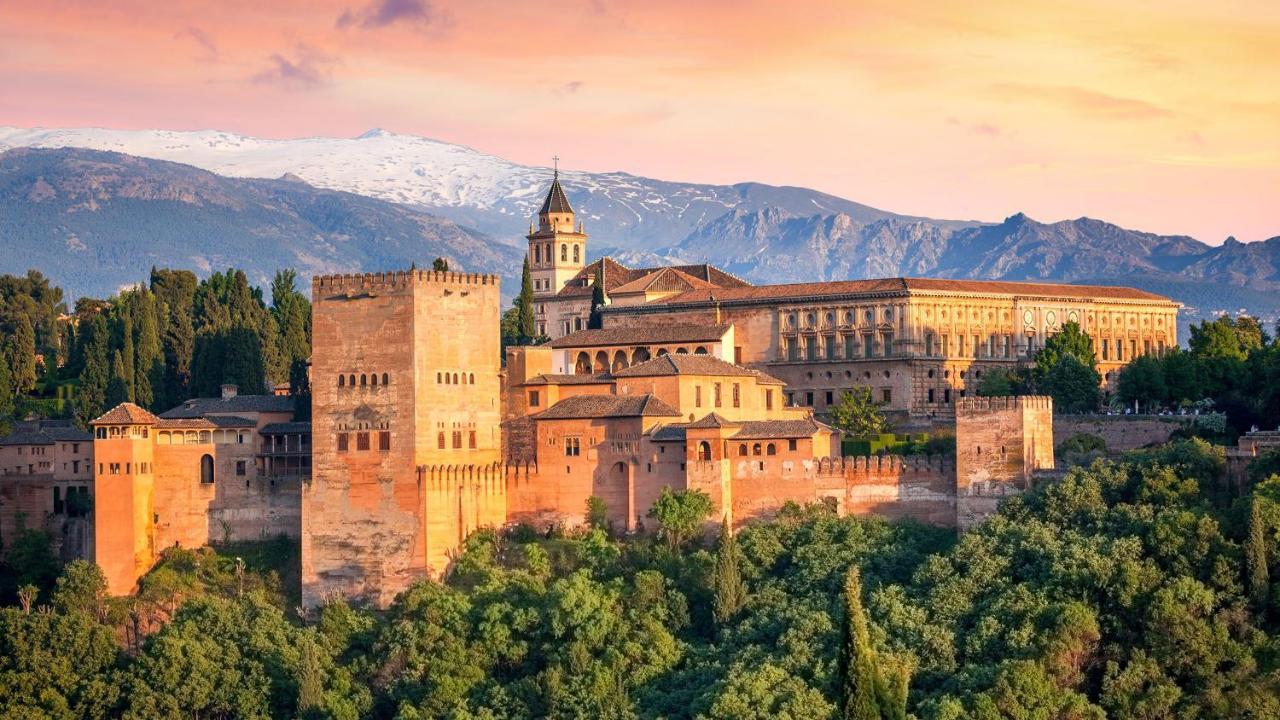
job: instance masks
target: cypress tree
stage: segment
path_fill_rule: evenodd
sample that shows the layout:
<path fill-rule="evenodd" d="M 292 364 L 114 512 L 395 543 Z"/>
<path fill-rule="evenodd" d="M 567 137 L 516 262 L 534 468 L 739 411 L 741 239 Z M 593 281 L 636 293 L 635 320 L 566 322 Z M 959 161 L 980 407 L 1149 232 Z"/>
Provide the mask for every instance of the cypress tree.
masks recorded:
<path fill-rule="evenodd" d="M 298 421 L 311 420 L 311 403 L 312 397 L 309 385 L 308 366 L 306 359 L 298 359 L 293 362 L 290 371 L 290 393 L 294 401 L 294 419 Z"/>
<path fill-rule="evenodd" d="M 35 357 L 36 351 L 34 328 L 29 316 L 24 313 L 19 316 L 15 324 L 13 334 L 6 348 L 7 359 L 10 367 L 10 381 L 16 394 L 20 395 L 29 391 L 34 387 L 37 377 Z"/>
<path fill-rule="evenodd" d="M 137 367 L 134 337 L 134 325 L 132 313 L 132 309 L 126 306 L 122 319 L 122 347 L 120 354 L 122 365 L 120 370 L 116 371 L 117 375 L 124 383 L 127 389 L 128 402 L 136 402 L 136 385 Z"/>
<path fill-rule="evenodd" d="M 318 716 L 323 704 L 324 671 L 321 665 L 319 648 L 310 637 L 305 637 L 301 643 L 297 677 L 298 694 L 297 707 L 299 716 L 303 718 Z"/>
<path fill-rule="evenodd" d="M 517 299 L 519 330 L 522 342 L 526 342 L 535 337 L 536 328 L 535 326 L 533 292 L 529 260 L 526 254 L 523 265 L 520 294 Z"/>
<path fill-rule="evenodd" d="M 841 719 L 846 720 L 882 720 L 880 698 L 883 694 L 878 687 L 882 683 L 878 676 L 872 649 L 867 621 L 862 604 L 860 574 L 857 566 L 852 566 L 847 573 L 843 597 L 845 612 L 844 636 L 840 659 L 841 703 Z"/>
<path fill-rule="evenodd" d="M 449 265 L 447 260 L 442 257 L 437 257 L 433 262 L 433 271 L 438 272 L 449 272 Z"/>
<path fill-rule="evenodd" d="M 159 338 L 156 298 L 152 292 L 141 290 L 136 293 L 136 301 L 134 331 L 135 337 L 135 401 L 144 407 L 156 408 L 157 390 L 163 385 L 164 371 L 164 358 Z"/>
<path fill-rule="evenodd" d="M 718 624 L 722 625 L 726 623 L 741 610 L 746 600 L 746 588 L 742 578 L 738 561 L 738 552 L 735 538 L 727 516 L 723 520 L 714 570 L 713 616 Z"/>
<path fill-rule="evenodd" d="M 111 376 L 106 389 L 106 407 L 114 407 L 120 403 L 132 401 L 127 381 L 127 373 L 121 352 L 117 349 L 113 355 Z"/>
<path fill-rule="evenodd" d="M 1260 611 L 1265 609 L 1267 605 L 1270 585 L 1264 524 L 1258 499 L 1252 499 L 1248 529 L 1248 535 L 1245 542 L 1245 548 L 1247 571 L 1247 584 L 1250 598 Z"/>
<path fill-rule="evenodd" d="M 6 426 L 2 419 L 10 417 L 14 410 L 14 394 L 8 364 L 0 357 L 0 430 L 3 430 Z"/>
<path fill-rule="evenodd" d="M 606 297 L 604 292 L 603 273 L 603 262 L 602 260 L 600 268 L 597 272 L 593 288 L 590 313 L 588 321 L 588 329 L 601 329 L 603 324 L 601 311 L 606 302 Z"/>
<path fill-rule="evenodd" d="M 87 426 L 88 422 L 105 412 L 106 393 L 110 378 L 110 372 L 108 348 L 108 331 L 105 318 L 100 314 L 94 316 L 81 330 L 82 336 L 82 351 L 84 366 L 81 373 L 75 401 L 77 419 L 82 426 Z"/>

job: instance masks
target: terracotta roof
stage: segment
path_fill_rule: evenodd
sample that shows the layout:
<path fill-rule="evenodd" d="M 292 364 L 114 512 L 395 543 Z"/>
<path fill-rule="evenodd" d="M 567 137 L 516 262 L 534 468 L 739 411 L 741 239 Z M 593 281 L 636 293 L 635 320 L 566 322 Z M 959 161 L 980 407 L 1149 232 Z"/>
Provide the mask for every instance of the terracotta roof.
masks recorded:
<path fill-rule="evenodd" d="M 742 424 L 730 421 L 717 413 L 713 412 L 698 420 L 687 425 L 688 428 L 710 428 L 737 427 Z"/>
<path fill-rule="evenodd" d="M 217 426 L 207 418 L 160 418 L 156 424 L 157 429 L 215 429 Z"/>
<path fill-rule="evenodd" d="M 90 442 L 93 438 L 92 434 L 71 425 L 69 421 L 55 420 L 38 420 L 36 421 L 20 421 L 14 424 L 13 432 L 0 439 L 0 446 L 29 445 L 52 445 L 58 442 Z"/>
<path fill-rule="evenodd" d="M 572 208 L 558 180 L 558 171 L 557 171 L 544 202 L 539 211 L 539 214 L 558 213 L 573 213 Z"/>
<path fill-rule="evenodd" d="M 786 384 L 781 381 L 766 374 L 732 364 L 710 355 L 688 354 L 666 354 L 615 372 L 613 377 L 645 377 L 679 375 L 695 375 L 745 377 L 755 377 L 758 383 L 767 384 Z"/>
<path fill-rule="evenodd" d="M 558 297 L 584 296 L 592 293 L 592 283 L 597 274 L 603 272 L 605 294 L 610 294 L 627 285 L 665 269 L 673 269 L 697 281 L 707 282 L 716 288 L 751 287 L 748 283 L 709 264 L 653 267 L 633 269 L 621 264 L 606 256 L 587 265 L 581 270 L 557 293 Z"/>
<path fill-rule="evenodd" d="M 296 421 L 292 422 L 272 423 L 264 426 L 259 432 L 264 435 L 271 434 L 310 434 L 311 430 L 311 423 L 308 421 Z"/>
<path fill-rule="evenodd" d="M 530 385 L 581 385 L 608 384 L 612 382 L 611 376 L 603 374 L 540 374 L 529 379 L 525 384 Z"/>
<path fill-rule="evenodd" d="M 809 297 L 825 297 L 851 295 L 905 295 L 914 292 L 938 292 L 968 294 L 1038 297 L 1066 297 L 1082 299 L 1116 299 L 1173 302 L 1167 297 L 1129 287 L 1077 285 L 1054 283 L 943 279 L 935 278 L 886 278 L 882 279 L 853 280 L 744 287 L 694 290 L 656 301 L 652 304 L 707 303 L 714 297 L 718 302 L 782 300 Z"/>
<path fill-rule="evenodd" d="M 538 420 L 557 419 L 599 418 L 654 416 L 679 417 L 680 413 L 661 400 L 649 394 L 632 396 L 598 395 L 581 395 L 564 399 L 534 417 Z"/>
<path fill-rule="evenodd" d="M 662 325 L 647 327 L 614 327 L 610 328 L 581 330 L 554 340 L 550 343 L 553 348 L 567 348 L 601 346 L 671 343 L 717 342 L 729 331 L 730 325 Z"/>
<path fill-rule="evenodd" d="M 810 437 L 827 427 L 808 418 L 800 420 L 781 420 L 747 421 L 741 423 L 741 429 L 733 435 L 732 439 L 741 440 L 791 438 Z"/>
<path fill-rule="evenodd" d="M 233 414 L 271 412 L 285 412 L 292 413 L 294 409 L 294 398 L 290 396 L 276 395 L 237 395 L 229 398 L 197 398 L 188 400 L 181 405 L 164 412 L 160 416 L 166 418 L 193 418 L 213 414 Z"/>
<path fill-rule="evenodd" d="M 126 402 L 118 405 L 94 420 L 89 424 L 130 425 L 155 424 L 160 420 L 155 415 L 135 404 Z"/>
<path fill-rule="evenodd" d="M 686 430 L 689 424 L 687 423 L 669 423 L 653 427 L 649 434 L 651 441 L 656 442 L 673 442 L 677 441 L 682 442 L 686 440 Z"/>
<path fill-rule="evenodd" d="M 677 292 L 701 289 L 715 289 L 716 285 L 706 280 L 695 277 L 673 267 L 665 267 L 655 271 L 617 287 L 610 292 L 614 295 L 623 295 L 631 293 L 650 292 Z"/>
<path fill-rule="evenodd" d="M 210 415 L 205 418 L 220 428 L 251 427 L 256 427 L 256 421 L 248 418 L 237 416 Z"/>

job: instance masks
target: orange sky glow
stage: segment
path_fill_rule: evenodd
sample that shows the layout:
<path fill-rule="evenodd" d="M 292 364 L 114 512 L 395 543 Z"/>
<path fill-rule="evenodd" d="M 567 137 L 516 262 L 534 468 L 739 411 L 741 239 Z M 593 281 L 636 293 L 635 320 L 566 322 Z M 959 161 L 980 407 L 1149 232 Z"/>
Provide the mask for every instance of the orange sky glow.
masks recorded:
<path fill-rule="evenodd" d="M 747 180 L 812 187 L 883 209 L 940 218 L 998 220 L 1019 210 L 1045 222 L 1088 215 L 1151 232 L 1188 234 L 1215 245 L 1231 234 L 1246 242 L 1280 235 L 1280 2 L 1197 1 L 960 2 L 895 0 L 821 2 L 545 0 L 534 2 L 414 0 L 20 1 L 0 3 L 0 125 L 226 130 L 269 137 L 353 136 L 375 126 L 460 143 L 519 162 L 543 165 L 556 153 L 565 165 L 587 170 L 620 170 L 665 179 L 727 183 Z"/>

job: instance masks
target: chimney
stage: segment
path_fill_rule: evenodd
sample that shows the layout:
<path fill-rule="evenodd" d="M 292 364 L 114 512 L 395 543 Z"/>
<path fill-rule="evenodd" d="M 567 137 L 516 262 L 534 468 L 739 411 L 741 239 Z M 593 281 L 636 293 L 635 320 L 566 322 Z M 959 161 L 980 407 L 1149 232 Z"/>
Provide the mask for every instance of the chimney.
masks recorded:
<path fill-rule="evenodd" d="M 227 399 L 236 397 L 238 393 L 238 386 L 234 384 L 223 384 L 221 387 L 221 395 L 223 399 Z"/>

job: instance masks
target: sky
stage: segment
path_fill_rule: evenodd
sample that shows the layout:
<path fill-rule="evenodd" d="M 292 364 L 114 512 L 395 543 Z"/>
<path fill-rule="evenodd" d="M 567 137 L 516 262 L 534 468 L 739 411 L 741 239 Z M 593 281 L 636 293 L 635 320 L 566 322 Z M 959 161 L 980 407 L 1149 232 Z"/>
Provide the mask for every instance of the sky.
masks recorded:
<path fill-rule="evenodd" d="M 557 154 L 563 166 L 696 182 L 759 182 L 815 188 L 882 209 L 939 218 L 995 221 L 1020 211 L 1045 222 L 1087 216 L 1161 234 L 1186 234 L 1215 245 L 1229 235 L 1249 242 L 1280 235 L 1280 1 L 938 1 L 568 0 L 525 2 L 418 0 L 0 0 L 0 125 L 230 131 L 266 137 L 355 136 L 375 126 L 462 144 L 521 163 L 545 165 Z"/>

